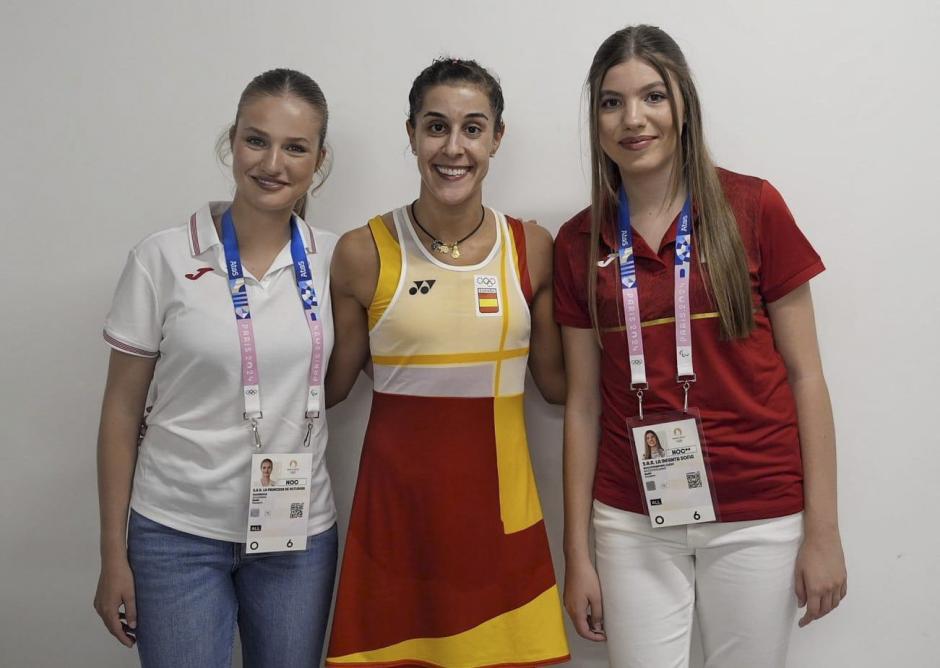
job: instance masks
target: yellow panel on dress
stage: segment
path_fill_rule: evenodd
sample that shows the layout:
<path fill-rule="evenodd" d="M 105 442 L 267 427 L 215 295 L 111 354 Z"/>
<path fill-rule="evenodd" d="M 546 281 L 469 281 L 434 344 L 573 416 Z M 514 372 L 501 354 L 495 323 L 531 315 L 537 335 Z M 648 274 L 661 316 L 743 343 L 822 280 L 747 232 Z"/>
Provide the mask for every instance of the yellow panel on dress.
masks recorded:
<path fill-rule="evenodd" d="M 368 224 L 379 254 L 379 276 L 372 302 L 368 309 L 368 326 L 371 331 L 381 318 L 390 304 L 397 290 L 401 275 L 401 251 L 400 246 L 387 228 L 381 216 L 376 216 L 370 220 Z"/>
<path fill-rule="evenodd" d="M 543 662 L 546 656 L 561 657 L 569 654 L 563 624 L 559 615 L 560 601 L 557 586 L 553 586 L 525 605 L 493 618 L 474 628 L 456 635 L 439 638 L 420 638 L 404 641 L 388 647 L 329 659 L 328 665 L 358 664 L 393 665 L 404 659 L 422 662 L 429 666 L 444 666 L 448 668 L 467 668 L 521 664 L 534 665 Z M 534 647 L 519 646 L 519 638 L 539 638 L 539 643 Z"/>
<path fill-rule="evenodd" d="M 542 514 L 527 443 L 523 407 L 523 394 L 505 397 L 501 396 L 494 399 L 494 418 L 496 437 L 496 449 L 501 515 L 505 533 L 509 534 L 526 529 L 542 519 Z"/>

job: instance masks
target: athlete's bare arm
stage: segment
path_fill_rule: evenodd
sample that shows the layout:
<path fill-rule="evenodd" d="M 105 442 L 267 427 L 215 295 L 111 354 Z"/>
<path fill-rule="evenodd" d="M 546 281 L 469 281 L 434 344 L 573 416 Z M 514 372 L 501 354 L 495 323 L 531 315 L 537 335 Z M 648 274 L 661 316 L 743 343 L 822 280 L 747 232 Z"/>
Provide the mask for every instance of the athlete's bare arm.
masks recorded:
<path fill-rule="evenodd" d="M 532 327 L 530 345 L 529 367 L 536 384 L 546 401 L 557 404 L 564 404 L 566 389 L 564 363 L 560 331 L 553 317 L 553 282 L 552 278 L 553 244 L 550 232 L 533 222 L 525 222 L 524 227 L 526 238 L 527 262 L 533 293 L 533 301 L 531 307 L 531 319 Z"/>
<path fill-rule="evenodd" d="M 369 358 L 368 307 L 372 300 L 379 275 L 379 256 L 369 226 L 364 226 L 344 234 L 337 243 L 331 264 L 331 291 L 335 340 L 325 383 L 326 401 L 327 407 L 337 404 L 346 398 Z"/>
<path fill-rule="evenodd" d="M 564 503 L 565 607 L 577 632 L 581 637 L 598 642 L 604 641 L 602 592 L 590 552 L 590 532 L 594 481 L 600 432 L 601 397 L 600 392 L 600 349 L 593 329 L 563 327 L 562 332 L 566 360 L 568 361 L 568 397 L 565 407 L 563 469 Z"/>

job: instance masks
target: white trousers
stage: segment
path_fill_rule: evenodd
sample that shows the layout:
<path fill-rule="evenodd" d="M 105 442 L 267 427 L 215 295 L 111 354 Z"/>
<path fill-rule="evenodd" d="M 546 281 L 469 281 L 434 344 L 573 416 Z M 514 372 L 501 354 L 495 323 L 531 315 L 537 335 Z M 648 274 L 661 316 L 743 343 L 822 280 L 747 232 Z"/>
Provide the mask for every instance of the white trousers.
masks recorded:
<path fill-rule="evenodd" d="M 595 501 L 593 523 L 595 531 L 596 565 L 602 588 L 604 625 L 612 668 L 686 668 L 689 660 L 693 615 L 697 615 L 707 668 L 783 668 L 796 613 L 797 601 L 794 590 L 795 559 L 803 536 L 802 513 L 768 520 L 714 523 L 653 529 L 647 516 L 616 509 Z"/>

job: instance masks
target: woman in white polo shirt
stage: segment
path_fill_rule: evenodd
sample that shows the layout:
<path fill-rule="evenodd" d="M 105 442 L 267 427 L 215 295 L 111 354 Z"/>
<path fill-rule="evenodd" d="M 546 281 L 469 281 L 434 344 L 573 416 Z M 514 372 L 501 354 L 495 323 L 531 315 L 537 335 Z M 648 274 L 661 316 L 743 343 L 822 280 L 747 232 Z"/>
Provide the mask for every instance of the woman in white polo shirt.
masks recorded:
<path fill-rule="evenodd" d="M 194 214 L 187 224 L 154 233 L 131 251 L 103 332 L 112 349 L 102 412 L 98 449 L 102 568 L 94 605 L 111 633 L 126 647 L 137 643 L 143 666 L 229 666 L 237 623 L 246 666 L 318 666 L 334 581 L 337 545 L 334 504 L 323 456 L 328 430 L 318 402 L 333 341 L 329 286 L 329 263 L 336 235 L 310 227 L 303 219 L 307 194 L 324 164 L 328 106 L 318 85 L 303 73 L 281 69 L 257 76 L 243 91 L 229 136 L 236 190 L 232 203 L 210 203 Z M 254 502 L 271 496 L 271 487 L 256 483 L 249 514 L 250 479 L 261 457 L 277 460 L 277 453 L 288 455 L 290 478 L 306 479 L 310 501 L 290 505 L 307 516 L 306 530 L 292 550 L 257 554 L 246 548 L 246 537 L 269 507 Z M 146 431 L 137 447 L 141 416 L 151 402 Z M 310 469 L 297 474 L 298 463 L 311 461 Z"/>

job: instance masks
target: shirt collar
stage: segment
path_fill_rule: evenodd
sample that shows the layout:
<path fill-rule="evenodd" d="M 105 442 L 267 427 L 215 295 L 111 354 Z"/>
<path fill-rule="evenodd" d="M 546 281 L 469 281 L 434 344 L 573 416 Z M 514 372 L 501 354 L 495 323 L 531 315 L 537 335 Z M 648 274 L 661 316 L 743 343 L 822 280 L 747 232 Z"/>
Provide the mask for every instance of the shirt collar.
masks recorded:
<path fill-rule="evenodd" d="M 188 229 L 191 255 L 196 258 L 215 246 L 222 246 L 213 219 L 213 215 L 220 217 L 232 204 L 228 201 L 213 201 L 206 204 L 191 216 Z M 300 231 L 303 238 L 305 247 L 308 253 L 317 253 L 313 231 L 309 224 L 297 216 Z"/>
<path fill-rule="evenodd" d="M 613 221 L 601 228 L 601 241 L 613 252 L 617 252 L 619 248 L 618 232 L 616 222 Z M 681 215 L 681 210 L 673 220 L 665 232 L 660 247 L 675 243 L 677 233 L 678 221 Z M 578 228 L 581 233 L 590 235 L 591 227 L 591 208 L 587 207 L 579 214 L 581 218 Z M 640 236 L 635 234 L 634 239 L 634 250 L 639 254 L 651 254 L 656 257 L 658 249 L 651 249 Z M 697 209 L 693 200 L 692 211 L 693 221 L 697 218 Z"/>

